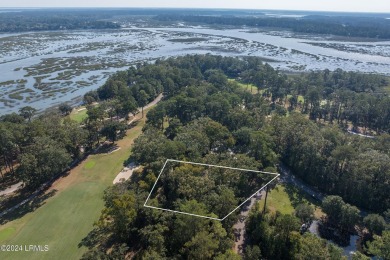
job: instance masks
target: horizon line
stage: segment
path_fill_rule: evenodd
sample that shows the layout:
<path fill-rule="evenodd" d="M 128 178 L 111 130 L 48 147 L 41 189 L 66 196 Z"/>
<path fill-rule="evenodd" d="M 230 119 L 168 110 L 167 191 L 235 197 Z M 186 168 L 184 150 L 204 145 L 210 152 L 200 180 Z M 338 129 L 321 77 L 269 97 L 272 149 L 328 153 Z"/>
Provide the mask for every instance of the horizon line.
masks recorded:
<path fill-rule="evenodd" d="M 337 10 L 313 10 L 291 9 L 262 9 L 242 8 L 236 7 L 238 8 L 226 7 L 161 7 L 157 6 L 153 7 L 142 7 L 120 6 L 57 6 L 59 7 L 51 6 L 25 7 L 4 7 L 0 6 L 0 9 L 60 9 L 181 9 L 181 10 L 185 9 L 192 10 L 227 10 L 232 11 L 230 10 L 253 11 L 277 11 L 300 12 L 317 12 L 340 13 L 345 13 L 378 14 L 390 14 L 390 11 L 381 12 L 379 11 L 359 11 Z"/>

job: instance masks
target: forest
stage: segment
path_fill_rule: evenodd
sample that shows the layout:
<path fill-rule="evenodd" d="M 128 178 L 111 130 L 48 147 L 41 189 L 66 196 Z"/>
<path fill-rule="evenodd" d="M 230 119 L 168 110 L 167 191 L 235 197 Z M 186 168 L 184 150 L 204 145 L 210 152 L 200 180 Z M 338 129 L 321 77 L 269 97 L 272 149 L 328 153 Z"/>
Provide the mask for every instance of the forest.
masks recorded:
<path fill-rule="evenodd" d="M 104 85 L 84 95 L 88 117 L 80 124 L 67 118 L 72 108 L 63 103 L 57 111 L 38 115 L 33 107 L 23 107 L 19 113 L 2 116 L 0 120 L 0 169 L 2 177 L 24 181 L 26 190 L 32 191 L 73 165 L 107 141 L 114 143 L 124 135 L 129 126 L 120 119 L 132 116 L 161 93 L 164 99 L 146 114 L 147 122 L 140 137 L 135 140 L 129 160 L 143 166 L 128 181 L 109 187 L 104 194 L 105 207 L 93 230 L 79 245 L 90 249 L 84 254 L 83 259 L 114 259 L 129 255 L 137 259 L 242 259 L 232 249 L 234 242 L 233 226 L 239 216 L 238 211 L 221 222 L 164 212 L 142 207 L 166 159 L 173 159 L 272 172 L 276 172 L 281 163 L 291 168 L 294 175 L 328 196 L 321 203 L 325 214 L 324 225 L 330 226 L 343 234 L 348 234 L 358 225 L 368 229 L 359 258 L 365 259 L 363 254 L 388 257 L 390 202 L 390 98 L 383 89 L 390 83 L 384 76 L 341 71 L 321 71 L 298 75 L 283 74 L 255 57 L 236 58 L 208 55 L 188 55 L 149 63 L 141 63 L 112 75 Z M 245 225 L 249 239 L 243 255 L 244 259 L 311 259 L 313 254 L 328 255 L 327 259 L 342 259 L 342 250 L 336 246 L 308 233 L 299 232 L 301 225 L 312 219 L 312 207 L 304 204 L 295 209 L 294 215 L 253 208 Z M 182 211 L 190 211 L 201 215 L 216 216 L 226 214 L 226 209 L 238 204 L 253 189 L 251 185 L 259 181 L 254 175 L 227 171 L 205 176 L 200 169 L 184 165 L 174 168 L 159 189 L 159 194 L 152 198 L 151 204 L 169 206 Z M 372 134 L 375 138 L 367 138 L 346 132 L 347 128 Z M 363 219 L 360 210 L 370 212 Z"/>
<path fill-rule="evenodd" d="M 65 30 L 86 29 L 115 29 L 120 28 L 120 26 L 110 21 L 102 20 L 110 17 L 105 12 L 98 12 L 98 13 L 86 10 L 74 10 L 70 11 L 58 10 L 41 10 L 26 10 L 18 12 L 0 13 L 0 32 L 17 32 L 40 31 Z"/>
<path fill-rule="evenodd" d="M 161 92 L 165 99 L 149 112 L 143 134 L 135 142 L 129 160 L 143 166 L 127 182 L 110 187 L 104 194 L 105 208 L 94 230 L 79 244 L 89 248 L 83 259 L 107 258 L 112 259 L 126 255 L 141 259 L 213 259 L 241 259 L 231 249 L 234 242 L 232 227 L 237 220 L 239 211 L 220 222 L 198 219 L 194 222 L 192 217 L 148 209 L 142 206 L 162 166 L 167 158 L 276 172 L 278 164 L 282 162 L 291 168 L 296 176 L 328 195 L 322 203 L 322 207 L 327 216 L 324 222 L 344 234 L 350 233 L 356 224 L 368 228 L 360 258 L 365 259 L 363 254 L 386 255 L 383 245 L 387 243 L 390 201 L 389 186 L 390 175 L 389 144 L 389 97 L 381 89 L 389 83 L 384 76 L 346 72 L 341 70 L 314 72 L 297 76 L 282 74 L 258 59 L 249 57 L 241 59 L 207 55 L 196 55 L 159 60 L 152 64 L 144 63 L 115 74 L 98 90 L 87 93 L 84 98 L 87 103 L 99 102 L 106 105 L 105 109 L 90 106 L 85 126 L 92 133 L 107 124 L 103 119 L 111 110 L 111 117 L 134 113 L 126 109 L 126 103 L 130 98 L 141 106 Z M 299 232 L 300 226 L 311 218 L 312 208 L 302 205 L 293 216 L 254 209 L 246 223 L 250 239 L 244 253 L 244 259 L 308 259 L 315 253 L 327 255 L 329 259 L 342 259 L 342 250 L 313 235 Z M 188 175 L 198 171 L 188 166 L 182 166 L 173 171 L 160 190 L 160 196 L 150 203 L 169 204 L 177 209 L 212 216 L 226 213 L 216 202 L 222 197 L 225 204 L 236 204 L 239 191 L 247 191 L 251 182 L 245 179 L 240 187 L 225 184 L 215 179 L 206 181 L 202 174 Z M 375 134 L 375 138 L 366 138 L 348 133 L 347 126 Z M 371 213 L 362 219 L 358 207 Z M 227 173 L 226 179 L 238 179 L 233 175 Z M 91 140 L 97 143 L 103 132 Z M 251 87 L 256 87 L 255 93 L 248 91 Z"/>
<path fill-rule="evenodd" d="M 248 26 L 256 28 L 279 28 L 288 29 L 300 33 L 324 34 L 348 37 L 362 37 L 367 38 L 390 39 L 390 21 L 382 17 L 362 17 L 326 15 L 310 15 L 299 18 L 287 18 L 269 17 L 265 16 L 261 17 L 246 16 L 226 15 L 219 16 L 213 15 L 198 15 L 162 14 L 153 18 L 159 21 L 181 21 L 198 24 L 239 26 Z"/>
<path fill-rule="evenodd" d="M 165 25 L 172 26 L 178 22 L 185 22 L 199 24 L 231 26 L 246 26 L 257 28 L 287 29 L 298 33 L 332 35 L 347 37 L 354 37 L 384 39 L 390 39 L 390 20 L 380 14 L 365 14 L 353 15 L 346 13 L 306 12 L 303 17 L 299 18 L 267 16 L 265 11 L 251 10 L 244 10 L 192 9 L 176 9 L 130 8 L 116 9 L 112 8 L 98 9 L 82 8 L 84 9 L 22 9 L 11 12 L 0 12 L 0 32 L 19 32 L 53 30 L 98 29 L 118 29 L 122 25 L 126 26 L 129 21 L 136 22 L 138 18 L 142 16 L 142 22 L 138 25 L 143 26 L 147 25 L 160 27 Z"/>
<path fill-rule="evenodd" d="M 10 32 L 14 33 L 18 32 L 39 31 L 51 30 L 49 31 L 64 30 L 91 29 L 119 29 L 124 22 L 137 20 L 141 16 L 143 20 L 143 26 L 149 22 L 151 17 L 163 14 L 181 14 L 185 13 L 192 14 L 212 15 L 231 14 L 246 14 L 246 11 L 237 10 L 225 11 L 201 9 L 184 9 L 180 10 L 174 9 L 138 8 L 70 8 L 66 9 L 52 8 L 40 8 L 36 9 L 17 9 L 9 11 L 7 10 L 0 12 L 0 32 Z M 161 26 L 159 25 L 151 25 L 154 26 Z"/>

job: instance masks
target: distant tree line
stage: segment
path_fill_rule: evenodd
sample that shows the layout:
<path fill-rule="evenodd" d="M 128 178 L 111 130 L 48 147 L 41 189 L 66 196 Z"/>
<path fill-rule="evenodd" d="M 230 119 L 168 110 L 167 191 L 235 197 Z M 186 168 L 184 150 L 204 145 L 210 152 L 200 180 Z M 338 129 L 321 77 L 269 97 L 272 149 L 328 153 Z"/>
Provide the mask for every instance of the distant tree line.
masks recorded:
<path fill-rule="evenodd" d="M 116 29 L 121 27 L 117 24 L 110 21 L 104 21 L 103 19 L 109 16 L 99 16 L 99 13 L 95 14 L 91 12 L 75 11 L 65 11 L 55 10 L 49 11 L 45 10 L 39 11 L 33 10 L 28 11 L 3 13 L 0 14 L 0 32 L 15 32 L 38 31 L 66 30 L 83 29 Z"/>
<path fill-rule="evenodd" d="M 243 26 L 277 28 L 289 29 L 295 32 L 303 33 L 324 34 L 329 34 L 348 37 L 362 37 L 369 38 L 390 39 L 390 21 L 382 17 L 366 17 L 344 16 L 328 16 L 312 15 L 299 18 L 279 18 L 262 16 L 264 17 L 221 15 L 191 15 L 169 14 L 162 14 L 155 17 L 158 21 L 183 21 L 191 23 L 218 25 Z"/>

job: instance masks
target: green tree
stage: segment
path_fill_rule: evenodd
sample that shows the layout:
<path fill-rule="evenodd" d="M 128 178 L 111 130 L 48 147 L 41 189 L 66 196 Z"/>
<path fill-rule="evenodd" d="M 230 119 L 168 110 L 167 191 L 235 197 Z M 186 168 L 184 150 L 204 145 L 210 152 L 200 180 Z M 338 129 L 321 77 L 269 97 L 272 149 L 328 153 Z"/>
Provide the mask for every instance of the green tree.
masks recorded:
<path fill-rule="evenodd" d="M 174 224 L 175 228 L 173 231 L 172 242 L 176 248 L 183 248 L 184 244 L 188 242 L 199 232 L 205 229 L 210 222 L 204 219 L 200 219 L 194 222 L 192 216 L 182 215 L 178 215 L 176 219 Z M 191 200 L 189 201 L 185 201 L 178 206 L 178 210 L 185 212 L 190 212 L 194 214 L 203 215 L 205 216 L 208 215 L 207 208 L 203 203 L 200 203 L 195 200 Z"/>
<path fill-rule="evenodd" d="M 162 260 L 169 259 L 167 258 L 162 255 L 161 255 L 157 252 L 151 249 L 147 249 L 149 250 L 146 250 L 142 256 L 142 260 Z"/>
<path fill-rule="evenodd" d="M 93 90 L 88 92 L 84 95 L 83 99 L 85 104 L 90 105 L 95 102 L 99 101 L 99 97 L 97 91 L 95 90 Z"/>
<path fill-rule="evenodd" d="M 214 257 L 214 260 L 224 260 L 228 259 L 231 260 L 241 260 L 242 258 L 232 250 L 227 250 L 225 253 L 221 254 L 217 255 L 219 256 Z"/>
<path fill-rule="evenodd" d="M 345 203 L 344 202 L 341 197 L 337 196 L 326 196 L 322 203 L 322 208 L 325 213 L 326 213 L 328 218 L 330 222 L 337 222 L 341 220 L 342 216 L 342 208 Z"/>
<path fill-rule="evenodd" d="M 330 259 L 334 260 L 343 259 L 347 259 L 343 254 L 342 249 L 335 246 L 331 244 L 326 242 L 326 240 L 318 238 L 314 235 L 309 233 L 305 233 L 300 240 L 299 252 L 294 256 L 294 259 L 301 260 L 310 260 L 315 259 L 319 260 L 324 259 Z"/>
<path fill-rule="evenodd" d="M 265 166 L 272 166 L 276 163 L 277 157 L 275 153 L 272 148 L 273 147 L 273 143 L 271 137 L 267 134 L 261 131 L 255 131 L 251 133 L 249 146 L 250 150 L 249 154 L 253 156 L 256 160 L 260 160 L 263 164 Z"/>
<path fill-rule="evenodd" d="M 85 129 L 88 131 L 87 140 L 89 148 L 91 148 L 93 147 L 95 142 L 99 144 L 100 142 L 100 129 L 102 125 L 101 121 L 91 120 L 88 118 L 85 122 Z"/>
<path fill-rule="evenodd" d="M 25 120 L 26 119 L 22 116 L 15 113 L 10 113 L 12 114 L 8 114 L 0 116 L 0 121 L 2 122 L 6 122 L 18 124 L 22 124 Z"/>
<path fill-rule="evenodd" d="M 383 236 L 374 235 L 374 239 L 372 242 L 368 242 L 368 251 L 369 253 L 381 258 L 386 259 L 384 260 L 390 259 L 390 231 L 384 231 L 382 235 Z"/>
<path fill-rule="evenodd" d="M 141 240 L 143 248 L 144 247 L 149 249 L 147 250 L 152 250 L 161 255 L 165 255 L 166 252 L 165 243 L 166 232 L 168 231 L 168 227 L 164 225 L 160 224 L 156 224 L 154 225 L 150 225 L 146 226 L 140 230 Z"/>
<path fill-rule="evenodd" d="M 221 222 L 205 219 L 197 219 L 197 221 L 193 221 L 193 217 L 179 214 L 175 219 L 173 224 L 174 228 L 170 239 L 172 247 L 180 249 L 181 254 L 190 259 L 209 259 L 227 251 L 231 249 L 232 245 L 231 238 L 227 237 L 227 233 Z M 208 213 L 206 205 L 205 205 L 194 200 L 184 201 L 178 205 L 177 209 L 183 212 L 190 212 L 195 214 L 216 217 L 216 215 Z M 194 256 L 196 258 L 188 257 L 190 256 Z"/>
<path fill-rule="evenodd" d="M 14 173 L 14 165 L 13 160 L 15 156 L 15 155 L 19 149 L 18 148 L 15 137 L 13 135 L 10 130 L 5 128 L 0 125 L 0 155 L 2 158 L 4 162 L 5 167 L 7 167 L 11 173 Z"/>
<path fill-rule="evenodd" d="M 217 249 L 218 249 L 218 243 L 214 243 L 216 242 L 213 238 L 213 234 L 211 234 L 206 231 L 202 231 L 198 233 L 190 240 L 191 241 L 186 242 L 184 246 L 186 255 L 188 259 L 197 259 L 201 260 L 212 259 L 212 258 L 215 254 Z"/>
<path fill-rule="evenodd" d="M 175 118 L 171 118 L 170 120 L 169 118 L 169 124 L 167 128 L 165 130 L 165 135 L 171 140 L 175 138 L 180 131 L 182 126 L 182 125 L 179 119 Z"/>
<path fill-rule="evenodd" d="M 340 222 L 341 228 L 347 230 L 352 230 L 356 224 L 358 224 L 360 220 L 360 210 L 356 207 L 349 204 L 345 204 L 342 208 L 342 216 Z"/>
<path fill-rule="evenodd" d="M 387 210 L 383 212 L 383 214 L 384 218 L 387 223 L 390 223 L 390 208 L 387 209 Z"/>
<path fill-rule="evenodd" d="M 107 137 L 106 138 L 114 143 L 118 140 L 123 137 L 126 131 L 127 127 L 124 123 L 116 121 L 112 121 L 110 122 L 102 128 L 101 132 L 103 136 Z"/>
<path fill-rule="evenodd" d="M 116 233 L 120 238 L 125 240 L 129 235 L 128 231 L 135 220 L 136 214 L 135 199 L 134 195 L 130 192 L 128 192 L 118 197 L 113 200 L 113 204 L 111 208 L 109 208 L 108 214 L 112 217 L 114 221 L 113 226 Z"/>
<path fill-rule="evenodd" d="M 26 152 L 21 155 L 20 164 L 17 171 L 19 178 L 28 186 L 32 187 L 36 187 L 48 180 L 57 174 L 61 173 L 67 167 L 71 160 L 70 156 L 62 146 L 46 137 L 41 137 L 36 139 L 34 144 L 28 148 Z"/>
<path fill-rule="evenodd" d="M 233 135 L 236 141 L 235 148 L 236 151 L 241 153 L 245 153 L 248 152 L 250 143 L 251 143 L 251 137 L 252 129 L 248 127 L 243 127 L 233 132 Z"/>
<path fill-rule="evenodd" d="M 102 106 L 95 106 L 89 105 L 91 106 L 87 106 L 87 110 L 88 120 L 93 121 L 100 121 L 104 120 L 105 114 L 106 114 Z"/>
<path fill-rule="evenodd" d="M 388 154 L 382 153 L 376 150 L 367 149 L 354 158 L 350 165 L 349 178 L 345 179 L 345 181 L 350 183 L 349 185 L 345 185 L 345 190 L 351 195 L 347 198 L 353 202 L 357 202 L 369 209 L 372 209 L 376 211 L 382 212 L 388 208 L 390 204 L 390 190 L 388 187 L 388 181 L 390 177 L 390 157 Z"/>
<path fill-rule="evenodd" d="M 301 221 L 305 223 L 310 222 L 314 219 L 314 208 L 308 204 L 304 203 L 302 203 L 298 205 L 297 206 L 295 209 L 295 216 L 299 218 Z"/>
<path fill-rule="evenodd" d="M 215 150 L 219 152 L 223 152 L 234 145 L 235 141 L 233 137 L 227 128 L 219 123 L 211 120 L 209 120 L 209 121 L 205 127 L 204 130 L 209 140 L 210 140 L 210 144 L 209 149 L 211 150 Z"/>
<path fill-rule="evenodd" d="M 261 252 L 260 248 L 256 245 L 252 246 L 247 246 L 245 249 L 245 251 L 244 260 L 261 260 L 262 258 Z"/>
<path fill-rule="evenodd" d="M 79 158 L 81 154 L 81 148 L 86 146 L 87 145 L 88 139 L 88 131 L 83 128 L 80 127 L 79 123 L 76 122 L 69 119 L 70 118 L 65 118 L 63 122 L 63 127 L 64 133 L 62 137 L 59 141 L 63 143 L 68 152 L 72 155 L 73 158 Z"/>
<path fill-rule="evenodd" d="M 292 231 L 298 231 L 298 230 L 300 226 L 298 219 L 294 216 L 286 214 L 279 217 L 277 219 L 275 226 L 275 232 L 285 241 L 287 241 L 290 237 Z"/>
<path fill-rule="evenodd" d="M 221 89 L 227 85 L 228 81 L 226 76 L 222 71 L 218 70 L 209 70 L 205 72 L 205 74 L 207 78 L 207 80 L 215 86 Z"/>
<path fill-rule="evenodd" d="M 19 111 L 20 115 L 26 119 L 30 122 L 32 117 L 34 116 L 37 110 L 34 108 L 30 106 L 26 106 L 19 109 Z"/>
<path fill-rule="evenodd" d="M 178 199 L 202 201 L 205 201 L 205 195 L 207 195 L 209 191 L 213 189 L 214 185 L 213 181 L 205 174 L 205 168 L 189 164 L 186 164 L 169 170 L 166 177 L 164 180 L 165 186 L 164 184 L 165 195 L 169 201 L 174 201 Z"/>
<path fill-rule="evenodd" d="M 344 231 L 348 231 L 354 227 L 358 223 L 360 219 L 360 211 L 356 207 L 351 205 L 344 202 L 341 197 L 337 196 L 326 196 L 322 203 L 322 207 L 323 211 L 327 214 L 328 220 L 331 224 L 338 226 Z"/>
<path fill-rule="evenodd" d="M 142 109 L 142 119 L 144 115 L 144 106 L 146 106 L 148 101 L 150 97 L 149 96 L 144 90 L 140 90 L 139 94 L 139 98 L 138 103 L 141 107 Z"/>
<path fill-rule="evenodd" d="M 138 111 L 137 103 L 135 101 L 131 100 L 126 100 L 121 103 L 122 107 L 122 111 L 121 111 L 123 115 L 125 115 L 126 119 L 129 113 L 133 114 L 134 117 L 135 115 Z"/>
<path fill-rule="evenodd" d="M 385 219 L 381 216 L 377 214 L 368 214 L 363 220 L 363 222 L 365 226 L 369 230 L 371 234 L 381 235 L 383 231 L 384 231 L 386 227 L 386 223 Z"/>
<path fill-rule="evenodd" d="M 67 103 L 63 103 L 61 104 L 60 104 L 58 108 L 62 115 L 68 115 L 72 112 L 73 108 L 68 104 Z"/>
<path fill-rule="evenodd" d="M 147 123 L 157 128 L 158 129 L 164 130 L 164 119 L 166 115 L 166 112 L 163 106 L 159 105 L 157 105 L 157 106 L 153 108 L 148 112 L 147 117 Z"/>
<path fill-rule="evenodd" d="M 153 128 L 152 128 L 145 131 L 144 134 L 137 138 L 134 142 L 132 149 L 132 156 L 137 162 L 149 164 L 153 162 L 160 161 L 164 161 L 168 158 L 179 159 L 183 153 L 184 155 L 185 148 L 184 144 L 179 141 L 173 141 L 166 138 L 161 132 Z"/>
<path fill-rule="evenodd" d="M 220 217 L 226 216 L 233 209 L 238 205 L 238 202 L 233 190 L 233 189 L 227 187 L 220 184 L 217 188 L 216 192 L 211 194 L 207 197 L 207 203 L 209 207 L 209 208 L 213 210 L 211 211 Z"/>
<path fill-rule="evenodd" d="M 210 148 L 211 143 L 210 139 L 204 130 L 204 125 L 207 120 L 195 120 L 187 125 L 181 128 L 181 131 L 177 135 L 174 140 L 181 142 L 185 144 L 186 150 L 186 156 L 191 159 L 194 160 L 198 159 L 208 153 Z"/>

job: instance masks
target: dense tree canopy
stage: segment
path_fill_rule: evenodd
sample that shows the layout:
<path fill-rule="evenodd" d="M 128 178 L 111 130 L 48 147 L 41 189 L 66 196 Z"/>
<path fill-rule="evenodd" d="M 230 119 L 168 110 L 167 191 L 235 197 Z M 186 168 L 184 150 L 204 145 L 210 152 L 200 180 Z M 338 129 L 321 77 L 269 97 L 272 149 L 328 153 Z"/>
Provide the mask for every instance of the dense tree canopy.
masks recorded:
<path fill-rule="evenodd" d="M 216 15 L 199 15 L 165 14 L 161 14 L 154 18 L 160 21 L 182 21 L 199 24 L 200 23 L 204 24 L 218 25 L 243 26 L 260 27 L 283 28 L 298 32 L 320 34 L 330 34 L 351 37 L 360 37 L 390 39 L 389 23 L 385 18 L 361 17 L 347 16 L 337 15 L 339 16 L 315 15 L 310 15 L 298 18 L 285 18 L 264 16 L 256 17 L 245 15 L 247 16 L 234 16 L 230 15 L 226 16 Z"/>
<path fill-rule="evenodd" d="M 275 172 L 278 163 L 285 163 L 294 174 L 308 184 L 331 196 L 325 198 L 323 208 L 329 222 L 338 229 L 349 232 L 360 222 L 359 210 L 354 205 L 381 214 L 390 208 L 390 170 L 389 103 L 389 97 L 378 92 L 388 82 L 381 76 L 345 72 L 341 70 L 316 72 L 298 76 L 286 76 L 254 57 L 235 58 L 207 55 L 196 55 L 158 60 L 153 64 L 142 63 L 111 76 L 102 87 L 85 95 L 88 116 L 80 125 L 57 114 L 47 114 L 35 117 L 33 108 L 25 107 L 19 115 L 13 114 L 2 117 L 0 124 L 0 146 L 1 168 L 12 172 L 27 184 L 36 187 L 61 172 L 84 153 L 100 145 L 103 140 L 115 142 L 125 133 L 127 126 L 124 122 L 137 112 L 137 107 L 143 107 L 163 92 L 164 99 L 149 112 L 143 134 L 135 140 L 130 160 L 142 165 L 127 182 L 110 187 L 104 194 L 105 208 L 93 232 L 81 243 L 91 249 L 84 255 L 86 259 L 110 257 L 118 258 L 134 253 L 137 258 L 164 259 L 212 259 L 237 258 L 231 249 L 234 242 L 232 228 L 239 214 L 234 213 L 222 223 L 204 219 L 195 221 L 189 216 L 151 210 L 142 206 L 167 158 L 201 163 Z M 150 201 L 151 205 L 163 205 L 175 209 L 195 212 L 214 217 L 226 215 L 230 206 L 235 205 L 252 194 L 261 181 L 253 172 L 239 173 L 229 170 L 204 170 L 188 165 L 175 165 L 168 169 L 170 174 L 163 177 Z M 331 259 L 341 259 L 340 249 L 314 236 L 299 234 L 300 225 L 313 219 L 313 209 L 303 204 L 296 208 L 295 215 L 263 213 L 255 206 L 246 226 L 250 241 L 245 251 L 245 258 L 264 259 L 308 259 L 311 254 L 322 254 Z M 369 216 L 363 222 L 373 234 L 382 234 L 381 239 L 375 235 L 372 249 L 379 255 L 380 242 L 386 239 L 382 218 Z M 345 131 L 348 126 L 373 132 L 375 139 L 352 135 Z M 245 87 L 246 82 L 258 87 L 258 93 L 252 94 Z"/>
<path fill-rule="evenodd" d="M 112 221 L 100 221 L 96 228 L 97 235 L 107 237 L 94 244 L 101 252 L 107 253 L 107 241 L 115 241 L 115 246 L 126 244 L 129 250 L 144 258 L 183 258 L 218 259 L 231 254 L 232 238 L 232 227 L 238 215 L 233 214 L 221 225 L 215 225 L 208 221 L 197 221 L 195 226 L 188 216 L 177 216 L 164 212 L 149 211 L 140 207 L 154 184 L 161 168 L 167 158 L 256 169 L 274 171 L 277 163 L 281 161 L 289 166 L 297 176 L 326 193 L 338 195 L 327 197 L 322 205 L 330 223 L 335 228 L 348 233 L 360 222 L 359 210 L 352 204 L 381 213 L 390 207 L 388 199 L 389 161 L 388 136 L 384 134 L 377 138 L 364 138 L 347 133 L 344 129 L 350 124 L 368 129 L 378 134 L 388 131 L 386 106 L 376 110 L 358 110 L 370 99 L 370 107 L 389 103 L 388 96 L 372 94 L 388 83 L 380 76 L 345 72 L 341 70 L 309 73 L 305 75 L 288 77 L 261 63 L 258 59 L 249 57 L 240 59 L 206 55 L 195 55 L 156 61 L 154 65 L 142 64 L 115 75 L 109 80 L 116 83 L 109 87 L 115 92 L 116 86 L 128 87 L 138 105 L 143 106 L 146 99 L 156 97 L 160 89 L 164 94 L 164 99 L 149 112 L 143 134 L 135 140 L 131 159 L 142 165 L 129 182 L 109 190 L 105 199 L 108 215 L 102 215 L 102 220 L 123 218 L 110 209 L 118 193 L 130 193 L 134 196 L 136 212 L 126 224 L 127 236 L 117 235 Z M 205 175 L 204 171 L 190 165 L 169 167 L 169 175 L 163 175 L 149 201 L 151 205 L 193 212 L 214 217 L 228 213 L 225 206 L 235 204 L 247 195 L 242 191 L 250 190 L 255 176 L 248 174 L 244 178 L 231 171 Z M 342 259 L 342 250 L 314 236 L 299 234 L 301 224 L 310 222 L 313 217 L 313 207 L 303 204 L 296 208 L 295 215 L 263 214 L 255 208 L 247 223 L 247 233 L 251 239 L 244 252 L 247 259 L 309 259 L 317 253 L 330 259 Z M 117 96 L 101 95 L 109 90 L 108 84 L 97 91 L 97 100 L 116 100 Z M 257 94 L 252 94 L 245 90 L 242 83 L 253 83 L 259 90 Z M 368 219 L 364 222 L 369 229 L 377 229 L 381 222 Z"/>

